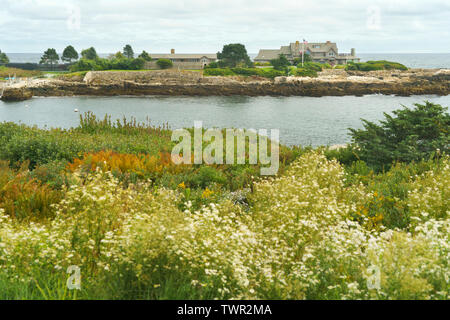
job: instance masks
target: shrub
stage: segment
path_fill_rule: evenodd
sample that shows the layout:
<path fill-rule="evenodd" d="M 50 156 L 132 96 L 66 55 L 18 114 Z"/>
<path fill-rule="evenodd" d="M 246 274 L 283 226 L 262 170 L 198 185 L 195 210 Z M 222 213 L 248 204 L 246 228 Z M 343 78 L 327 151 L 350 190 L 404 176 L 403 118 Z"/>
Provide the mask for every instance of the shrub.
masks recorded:
<path fill-rule="evenodd" d="M 203 71 L 203 74 L 206 76 L 232 76 L 236 74 L 230 69 L 226 68 L 225 68 L 208 68 Z"/>
<path fill-rule="evenodd" d="M 298 66 L 300 68 L 311 70 L 318 72 L 322 71 L 324 66 L 323 64 L 315 62 L 308 62 L 304 63 L 304 67 L 302 67 L 300 63 Z"/>
<path fill-rule="evenodd" d="M 145 59 L 139 57 L 135 59 L 131 58 L 126 58 L 122 55 L 114 55 L 111 59 L 97 58 L 94 60 L 90 60 L 83 58 L 78 61 L 71 66 L 70 69 L 71 72 L 90 71 L 120 70 L 140 70 L 144 68 L 145 63 Z"/>
<path fill-rule="evenodd" d="M 211 69 L 219 68 L 219 66 L 218 62 L 212 61 L 214 62 L 212 62 L 205 66 L 205 69 L 209 69 L 213 68 Z"/>
<path fill-rule="evenodd" d="M 235 67 L 237 68 L 231 68 L 231 71 L 236 74 L 239 75 L 248 76 L 259 75 L 259 69 L 253 68 L 239 68 Z"/>
<path fill-rule="evenodd" d="M 439 172 L 429 171 L 420 176 L 412 185 L 408 195 L 408 202 L 407 204 L 411 212 L 412 225 L 416 226 L 422 222 L 433 220 L 444 220 L 449 218 L 450 198 L 450 167 L 447 160 L 442 163 Z"/>
<path fill-rule="evenodd" d="M 417 161 L 437 156 L 436 152 L 441 153 L 449 153 L 450 139 L 450 115 L 446 112 L 447 108 L 426 101 L 424 105 L 414 103 L 415 109 L 406 108 L 394 111 L 392 116 L 385 113 L 385 120 L 381 121 L 380 125 L 364 120 L 364 129 L 349 129 L 353 140 L 358 145 L 359 151 L 358 150 L 359 157 L 377 170 L 387 167 L 395 161 L 408 162 Z"/>
<path fill-rule="evenodd" d="M 401 70 L 407 70 L 408 68 L 400 63 L 392 62 L 384 60 L 379 60 L 381 61 L 368 61 L 364 63 L 357 63 L 349 62 L 345 67 L 346 70 L 363 71 L 388 70 L 394 70 L 392 69 Z"/>
<path fill-rule="evenodd" d="M 171 155 L 167 153 L 160 153 L 158 157 L 145 154 L 123 154 L 111 151 L 100 151 L 93 153 L 85 153 L 82 158 L 77 158 L 67 165 L 67 169 L 71 172 L 80 171 L 87 174 L 94 172 L 99 168 L 104 172 L 111 172 L 122 181 L 131 182 L 136 182 L 136 178 L 145 179 L 154 179 L 161 176 L 164 172 L 174 174 L 179 173 L 185 170 L 186 166 L 180 165 L 175 165 L 171 160 Z"/>
<path fill-rule="evenodd" d="M 212 185 L 213 184 L 224 184 L 228 181 L 227 180 L 223 173 L 220 171 L 212 167 L 208 166 L 202 166 L 195 175 L 190 178 L 189 180 L 193 186 L 204 188 L 205 188 Z"/>
<path fill-rule="evenodd" d="M 258 74 L 259 76 L 268 78 L 273 79 L 276 77 L 281 76 L 285 76 L 286 74 L 286 72 L 284 71 L 276 70 L 272 68 L 266 68 L 262 69 L 258 69 Z"/>
<path fill-rule="evenodd" d="M 316 77 L 318 76 L 317 71 L 313 70 L 314 69 L 302 68 L 297 68 L 296 72 L 296 76 L 303 77 Z"/>
<path fill-rule="evenodd" d="M 38 182 L 37 180 L 30 178 L 27 169 L 28 165 L 24 164 L 19 170 L 13 170 L 8 167 L 8 162 L 0 162 L 0 209 L 3 209 L 6 214 L 16 219 L 23 220 L 39 220 L 53 218 L 54 211 L 52 205 L 59 202 L 62 196 L 61 192 L 54 190 L 49 186 Z"/>
<path fill-rule="evenodd" d="M 281 53 L 277 59 L 272 59 L 270 62 L 270 64 L 275 68 L 273 69 L 279 70 L 281 71 L 286 70 L 287 67 L 291 65 L 291 64 L 288 60 L 285 55 L 282 54 Z"/>
<path fill-rule="evenodd" d="M 31 169 L 35 168 L 36 166 L 57 160 L 64 160 L 69 161 L 79 152 L 83 149 L 82 143 L 75 140 L 68 136 L 59 135 L 57 130 L 49 133 L 31 130 L 24 130 L 24 131 L 13 136 L 4 145 L 0 147 L 0 159 L 8 160 L 12 163 L 20 163 L 28 161 Z"/>
<path fill-rule="evenodd" d="M 172 67 L 173 67 L 173 62 L 171 60 L 167 59 L 160 59 L 155 63 L 157 64 L 159 68 L 164 69 L 168 69 Z"/>

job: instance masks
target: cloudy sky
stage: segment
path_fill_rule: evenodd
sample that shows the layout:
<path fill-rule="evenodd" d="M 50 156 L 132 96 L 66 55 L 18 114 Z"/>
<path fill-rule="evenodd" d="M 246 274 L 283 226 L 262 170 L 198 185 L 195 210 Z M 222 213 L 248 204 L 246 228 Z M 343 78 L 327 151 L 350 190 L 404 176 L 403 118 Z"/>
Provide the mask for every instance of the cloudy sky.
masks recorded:
<path fill-rule="evenodd" d="M 257 53 L 260 48 L 277 48 L 290 42 L 304 38 L 311 42 L 331 40 L 337 42 L 342 53 L 355 47 L 359 53 L 450 52 L 450 0 L 378 0 L 373 1 L 353 0 L 156 0 L 0 0 L 0 50 L 7 52 L 40 52 L 52 46 L 61 52 L 66 45 L 71 44 L 78 50 L 92 46 L 96 47 L 98 52 L 116 52 L 129 42 L 138 53 L 144 49 L 150 52 L 166 52 L 175 47 L 178 53 L 201 52 L 216 52 L 222 48 L 223 44 L 239 42 L 245 44 L 250 53 Z"/>

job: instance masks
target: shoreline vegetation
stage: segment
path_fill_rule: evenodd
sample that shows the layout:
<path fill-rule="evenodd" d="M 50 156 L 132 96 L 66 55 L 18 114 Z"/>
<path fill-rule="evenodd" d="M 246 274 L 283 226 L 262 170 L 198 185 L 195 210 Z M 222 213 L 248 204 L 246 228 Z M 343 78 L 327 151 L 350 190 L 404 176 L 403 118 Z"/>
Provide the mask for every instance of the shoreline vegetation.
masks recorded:
<path fill-rule="evenodd" d="M 80 125 L 74 128 L 45 130 L 7 122 L 0 123 L 0 299 L 436 299 L 449 300 L 450 220 L 450 171 L 449 146 L 450 116 L 446 107 L 426 102 L 410 108 L 399 109 L 379 123 L 364 121 L 363 129 L 351 130 L 352 143 L 340 149 L 280 146 L 280 171 L 273 177 L 261 177 L 258 165 L 175 165 L 170 161 L 171 131 L 165 126 L 157 127 L 131 119 L 98 119 L 91 112 L 80 116 Z M 67 291 L 67 268 L 75 265 L 81 269 L 81 290 Z"/>

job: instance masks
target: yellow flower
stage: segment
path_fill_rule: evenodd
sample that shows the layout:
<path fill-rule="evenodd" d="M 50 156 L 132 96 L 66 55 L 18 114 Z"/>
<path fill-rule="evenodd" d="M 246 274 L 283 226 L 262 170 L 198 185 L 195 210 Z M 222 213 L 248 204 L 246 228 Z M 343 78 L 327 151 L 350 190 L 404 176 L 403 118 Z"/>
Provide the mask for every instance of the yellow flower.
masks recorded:
<path fill-rule="evenodd" d="M 178 187 L 184 189 L 186 188 L 185 183 L 183 182 L 179 184 Z"/>
<path fill-rule="evenodd" d="M 207 188 L 203 191 L 202 196 L 202 198 L 205 199 L 209 198 L 214 192 L 210 190 Z"/>

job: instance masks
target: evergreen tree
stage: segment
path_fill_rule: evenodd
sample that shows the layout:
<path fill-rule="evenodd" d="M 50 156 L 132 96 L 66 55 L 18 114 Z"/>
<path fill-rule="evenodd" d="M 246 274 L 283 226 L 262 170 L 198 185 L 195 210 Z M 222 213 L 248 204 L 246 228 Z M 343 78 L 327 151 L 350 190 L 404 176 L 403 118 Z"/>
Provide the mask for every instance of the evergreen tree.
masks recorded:
<path fill-rule="evenodd" d="M 123 53 L 126 57 L 130 59 L 134 58 L 134 52 L 131 46 L 132 45 L 127 44 L 123 49 Z"/>
<path fill-rule="evenodd" d="M 64 61 L 70 63 L 73 61 L 71 60 L 76 60 L 80 57 L 79 56 L 76 50 L 75 50 L 73 46 L 69 45 L 64 50 L 62 56 L 62 61 Z"/>
<path fill-rule="evenodd" d="M 0 63 L 3 64 L 7 64 L 9 63 L 9 59 L 7 55 L 6 54 L 1 52 L 1 49 L 0 51 Z"/>
<path fill-rule="evenodd" d="M 59 59 L 59 56 L 54 48 L 50 48 L 45 51 L 43 56 L 41 57 L 40 64 L 49 64 L 53 67 L 54 64 L 58 63 Z"/>
<path fill-rule="evenodd" d="M 89 49 L 86 49 L 81 52 L 82 58 L 89 60 L 94 60 L 98 58 L 97 52 L 96 51 L 94 47 L 90 47 Z"/>

